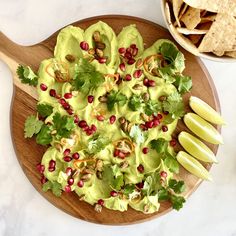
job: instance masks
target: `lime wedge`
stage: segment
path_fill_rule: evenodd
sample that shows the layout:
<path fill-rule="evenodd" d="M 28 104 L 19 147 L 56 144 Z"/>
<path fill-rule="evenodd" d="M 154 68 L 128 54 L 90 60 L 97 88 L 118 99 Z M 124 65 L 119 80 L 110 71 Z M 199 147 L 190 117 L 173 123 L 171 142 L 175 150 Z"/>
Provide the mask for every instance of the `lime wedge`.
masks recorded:
<path fill-rule="evenodd" d="M 216 163 L 218 162 L 213 152 L 202 142 L 197 138 L 190 134 L 186 132 L 182 131 L 178 136 L 178 139 L 183 148 L 190 154 L 197 159 L 198 159 L 205 162 L 212 162 Z"/>
<path fill-rule="evenodd" d="M 204 140 L 210 143 L 215 144 L 223 144 L 223 141 L 222 137 L 218 131 L 209 123 L 205 120 L 199 116 L 193 113 L 187 113 L 184 117 L 184 122 L 189 129 L 198 136 Z"/>
<path fill-rule="evenodd" d="M 212 181 L 212 178 L 208 171 L 204 168 L 200 162 L 195 159 L 195 158 L 183 151 L 180 151 L 177 155 L 176 157 L 179 163 L 187 170 L 194 175 L 202 179 Z"/>
<path fill-rule="evenodd" d="M 210 106 L 205 102 L 199 98 L 194 96 L 191 96 L 189 102 L 189 104 L 193 111 L 206 120 L 214 124 L 222 125 L 226 123 L 225 122 L 224 120 L 218 112 L 217 112 Z"/>

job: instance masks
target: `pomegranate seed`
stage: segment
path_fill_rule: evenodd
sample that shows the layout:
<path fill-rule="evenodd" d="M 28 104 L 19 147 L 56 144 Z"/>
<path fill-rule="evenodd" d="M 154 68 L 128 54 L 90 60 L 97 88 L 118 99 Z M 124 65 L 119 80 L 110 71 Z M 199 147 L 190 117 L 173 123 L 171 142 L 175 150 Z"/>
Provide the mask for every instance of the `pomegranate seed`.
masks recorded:
<path fill-rule="evenodd" d="M 70 149 L 65 149 L 63 153 L 64 156 L 68 156 L 70 153 Z"/>
<path fill-rule="evenodd" d="M 126 82 L 127 81 L 131 81 L 132 78 L 130 74 L 126 74 L 125 77 Z"/>
<path fill-rule="evenodd" d="M 139 127 L 144 131 L 148 130 L 146 129 L 148 128 L 144 125 L 146 124 L 140 124 Z"/>
<path fill-rule="evenodd" d="M 137 48 L 136 44 L 132 44 L 131 43 L 130 48 L 134 49 Z"/>
<path fill-rule="evenodd" d="M 102 206 L 104 205 L 104 200 L 103 199 L 99 199 L 97 203 Z"/>
<path fill-rule="evenodd" d="M 78 186 L 79 187 L 81 188 L 85 185 L 84 184 L 83 180 L 79 180 L 77 184 Z"/>
<path fill-rule="evenodd" d="M 45 84 L 41 83 L 40 85 L 40 89 L 43 91 L 46 91 L 47 90 L 47 86 Z"/>
<path fill-rule="evenodd" d="M 142 151 L 145 155 L 146 154 L 149 152 L 149 149 L 146 147 L 144 147 Z"/>
<path fill-rule="evenodd" d="M 106 63 L 107 59 L 105 58 L 99 58 L 98 61 L 101 65 L 102 64 Z"/>
<path fill-rule="evenodd" d="M 114 197 L 118 196 L 118 193 L 117 192 L 113 190 L 113 191 L 110 192 L 110 194 L 113 198 Z"/>
<path fill-rule="evenodd" d="M 83 128 L 87 126 L 87 122 L 85 120 L 81 120 L 78 124 L 79 127 L 82 128 Z"/>
<path fill-rule="evenodd" d="M 46 177 L 44 176 L 42 176 L 40 180 L 41 184 L 44 184 L 48 181 Z"/>
<path fill-rule="evenodd" d="M 148 87 L 155 87 L 156 84 L 154 80 L 149 80 L 148 83 Z"/>
<path fill-rule="evenodd" d="M 83 40 L 80 44 L 81 49 L 87 51 L 89 48 L 89 46 L 87 42 L 84 41 Z"/>
<path fill-rule="evenodd" d="M 56 95 L 56 90 L 54 89 L 50 89 L 49 93 L 51 97 L 55 97 Z"/>
<path fill-rule="evenodd" d="M 72 93 L 65 93 L 64 96 L 65 99 L 69 99 L 72 98 Z"/>
<path fill-rule="evenodd" d="M 39 173 L 43 174 L 44 170 L 45 170 L 45 166 L 40 163 L 39 164 L 38 163 L 36 167 Z"/>
<path fill-rule="evenodd" d="M 73 109 L 69 108 L 68 110 L 67 108 L 67 112 L 69 115 L 73 115 L 74 112 Z"/>
<path fill-rule="evenodd" d="M 49 165 L 50 168 L 53 168 L 54 167 L 55 169 L 56 163 L 54 160 L 50 160 Z"/>
<path fill-rule="evenodd" d="M 80 154 L 76 152 L 76 154 L 75 152 L 72 156 L 72 158 L 76 160 L 80 158 Z"/>
<path fill-rule="evenodd" d="M 89 129 L 86 131 L 86 135 L 89 136 L 93 134 L 93 130 Z"/>
<path fill-rule="evenodd" d="M 96 117 L 98 121 L 104 121 L 105 117 L 104 119 L 104 116 L 100 115 L 96 115 L 98 116 Z"/>
<path fill-rule="evenodd" d="M 68 185 L 66 185 L 64 190 L 65 190 L 66 193 L 70 193 L 71 191 L 71 187 Z"/>
<path fill-rule="evenodd" d="M 158 114 L 157 117 L 158 120 L 160 120 L 164 117 L 160 114 Z"/>
<path fill-rule="evenodd" d="M 55 171 L 55 167 L 50 167 L 49 166 L 48 171 L 51 172 Z"/>
<path fill-rule="evenodd" d="M 117 149 L 115 149 L 113 155 L 115 157 L 117 157 L 118 156 L 120 151 Z"/>
<path fill-rule="evenodd" d="M 87 97 L 88 103 L 92 103 L 94 100 L 94 96 L 90 95 Z"/>
<path fill-rule="evenodd" d="M 135 59 L 132 58 L 128 60 L 127 63 L 129 65 L 133 65 L 135 63 Z"/>
<path fill-rule="evenodd" d="M 89 130 L 89 126 L 87 125 L 83 128 L 83 131 L 87 132 L 85 131 Z"/>
<path fill-rule="evenodd" d="M 66 103 L 67 104 L 66 100 L 62 98 L 59 100 L 59 102 L 63 107 Z"/>
<path fill-rule="evenodd" d="M 137 168 L 137 170 L 141 173 L 145 172 L 144 171 L 144 167 L 141 163 Z"/>
<path fill-rule="evenodd" d="M 131 53 L 126 51 L 124 55 L 124 57 L 128 59 L 128 60 L 132 58 L 132 54 Z"/>
<path fill-rule="evenodd" d="M 130 47 L 126 49 L 126 53 L 127 52 L 132 54 L 132 50 L 133 52 L 132 47 L 131 49 Z"/>
<path fill-rule="evenodd" d="M 161 170 L 160 175 L 162 178 L 166 178 L 167 176 L 167 172 L 163 171 L 162 172 Z"/>
<path fill-rule="evenodd" d="M 133 74 L 134 79 L 135 78 L 137 78 L 141 77 L 143 73 L 142 70 L 136 70 Z"/>
<path fill-rule="evenodd" d="M 91 126 L 91 130 L 94 132 L 96 132 L 97 128 L 93 123 Z"/>
<path fill-rule="evenodd" d="M 69 156 L 66 156 L 62 159 L 66 162 L 69 162 L 73 159 Z"/>
<path fill-rule="evenodd" d="M 74 181 L 74 179 L 73 178 L 69 178 L 67 182 L 69 185 L 73 185 Z"/>
<path fill-rule="evenodd" d="M 74 115 L 74 123 L 77 124 L 78 124 L 79 120 L 79 117 L 76 115 Z"/>
<path fill-rule="evenodd" d="M 126 156 L 126 154 L 121 151 L 119 151 L 118 156 L 119 158 L 124 159 Z"/>
<path fill-rule="evenodd" d="M 155 127 L 159 125 L 160 123 L 160 122 L 156 117 L 153 121 L 153 127 Z"/>
<path fill-rule="evenodd" d="M 121 63 L 119 66 L 120 70 L 124 72 L 125 70 L 125 63 Z"/>
<path fill-rule="evenodd" d="M 117 116 L 113 115 L 108 119 L 110 120 L 110 124 L 112 124 L 116 121 L 116 117 Z"/>
<path fill-rule="evenodd" d="M 72 174 L 72 168 L 68 167 L 67 167 L 65 171 L 66 175 L 69 176 Z"/>
<path fill-rule="evenodd" d="M 133 57 L 135 57 L 138 53 L 138 48 L 134 48 L 132 52 Z"/>
<path fill-rule="evenodd" d="M 153 128 L 153 126 L 154 122 L 152 121 L 147 121 L 146 123 L 145 121 L 145 126 L 148 128 Z"/>
<path fill-rule="evenodd" d="M 121 54 L 125 53 L 126 49 L 123 47 L 122 47 L 118 49 L 118 52 Z"/>
<path fill-rule="evenodd" d="M 175 147 L 177 143 L 178 142 L 174 139 L 173 138 L 170 142 L 170 146 Z"/>
<path fill-rule="evenodd" d="M 165 125 L 162 126 L 162 131 L 165 132 L 169 131 L 168 130 L 168 127 Z"/>
<path fill-rule="evenodd" d="M 148 78 L 144 78 L 143 83 L 145 86 L 148 86 L 149 82 Z"/>
<path fill-rule="evenodd" d="M 63 106 L 64 109 L 66 110 L 70 109 L 70 105 L 67 103 L 66 102 Z"/>
<path fill-rule="evenodd" d="M 140 189 L 142 189 L 144 186 L 144 182 L 141 182 L 135 185 Z"/>

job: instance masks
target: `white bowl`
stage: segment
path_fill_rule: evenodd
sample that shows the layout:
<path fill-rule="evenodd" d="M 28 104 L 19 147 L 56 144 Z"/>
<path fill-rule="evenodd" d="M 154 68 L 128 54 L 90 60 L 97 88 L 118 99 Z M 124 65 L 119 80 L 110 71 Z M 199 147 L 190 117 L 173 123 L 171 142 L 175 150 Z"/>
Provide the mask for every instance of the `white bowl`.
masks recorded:
<path fill-rule="evenodd" d="M 168 18 L 166 12 L 166 0 L 161 0 L 161 9 L 164 20 L 169 31 L 172 36 L 184 49 L 197 56 L 210 60 L 220 62 L 236 62 L 236 58 L 232 58 L 224 56 L 222 56 L 220 57 L 213 54 L 207 53 L 200 53 L 196 48 L 194 45 L 188 45 L 184 39 L 183 40 L 183 36 L 181 36 Z"/>

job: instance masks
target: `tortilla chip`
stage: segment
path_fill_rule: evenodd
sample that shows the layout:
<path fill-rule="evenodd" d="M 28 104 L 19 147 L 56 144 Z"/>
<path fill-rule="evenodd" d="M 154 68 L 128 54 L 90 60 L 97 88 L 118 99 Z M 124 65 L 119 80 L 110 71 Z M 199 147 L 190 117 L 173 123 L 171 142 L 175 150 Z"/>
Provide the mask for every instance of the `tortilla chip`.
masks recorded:
<path fill-rule="evenodd" d="M 215 21 L 212 24 L 208 32 L 204 37 L 198 49 L 199 49 L 200 52 L 211 52 L 216 51 L 214 52 L 227 51 L 235 51 L 236 49 L 236 20 L 232 15 L 224 14 L 217 14 Z"/>
<path fill-rule="evenodd" d="M 228 57 L 236 58 L 236 51 L 232 51 L 230 52 L 225 52 L 225 55 L 230 56 Z"/>
<path fill-rule="evenodd" d="M 180 28 L 181 25 L 180 24 L 179 18 L 178 18 L 181 7 L 183 3 L 183 0 L 173 0 L 172 3 L 173 10 L 175 19 L 176 19 L 177 24 Z"/>
<path fill-rule="evenodd" d="M 220 57 L 224 55 L 225 52 L 223 51 L 213 51 L 214 54 Z"/>
<path fill-rule="evenodd" d="M 176 28 L 178 32 L 183 34 L 186 35 L 195 34 L 200 35 L 205 34 L 209 31 L 207 30 L 196 29 L 190 30 L 186 28 L 182 28 L 178 27 Z"/>
<path fill-rule="evenodd" d="M 187 28 L 188 29 L 192 30 L 196 28 L 196 27 L 201 21 L 200 13 L 200 9 L 196 9 L 196 8 L 189 7 L 187 11 L 185 13 L 180 19 L 185 25 Z"/>
<path fill-rule="evenodd" d="M 226 13 L 236 16 L 236 1 L 234 0 L 182 0 L 190 6 L 195 8 L 202 9 L 213 12 L 220 13 Z"/>

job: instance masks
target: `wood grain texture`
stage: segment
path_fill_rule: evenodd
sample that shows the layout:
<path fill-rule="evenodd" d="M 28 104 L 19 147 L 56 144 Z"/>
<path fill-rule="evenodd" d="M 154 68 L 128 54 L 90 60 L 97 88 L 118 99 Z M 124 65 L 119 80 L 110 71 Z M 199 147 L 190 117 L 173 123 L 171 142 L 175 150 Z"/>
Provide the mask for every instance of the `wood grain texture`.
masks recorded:
<path fill-rule="evenodd" d="M 0 32 L 0 59 L 4 60 L 9 66 L 13 74 L 15 87 L 12 105 L 12 114 L 11 119 L 12 137 L 19 162 L 23 170 L 30 181 L 39 193 L 43 195 L 46 199 L 57 207 L 71 215 L 84 220 L 96 223 L 116 225 L 138 223 L 165 214 L 171 210 L 169 202 L 162 202 L 159 212 L 152 214 L 146 215 L 140 212 L 130 209 L 126 212 L 115 212 L 104 208 L 101 214 L 94 211 L 93 206 L 79 200 L 78 196 L 73 193 L 68 194 L 63 193 L 61 198 L 55 197 L 50 191 L 46 193 L 42 192 L 41 188 L 40 177 L 36 170 L 36 164 L 39 163 L 44 152 L 45 148 L 36 144 L 35 139 L 24 139 L 24 122 L 27 116 L 35 113 L 37 98 L 34 89 L 27 89 L 16 81 L 15 69 L 18 63 L 30 65 L 33 69 L 37 70 L 42 59 L 52 57 L 54 48 L 56 41 L 57 32 L 48 39 L 36 45 L 28 47 L 24 47 L 17 45 L 9 40 Z M 193 82 L 193 88 L 191 92 L 184 97 L 187 111 L 191 110 L 188 105 L 188 99 L 190 95 L 197 96 L 201 98 L 218 111 L 220 110 L 219 102 L 214 85 L 210 76 L 200 60 L 180 47 L 186 58 L 186 69 L 184 73 L 192 76 Z M 76 22 L 72 25 L 79 26 L 84 29 L 100 20 L 108 23 L 118 34 L 124 26 L 131 24 L 136 24 L 143 37 L 146 47 L 148 47 L 159 38 L 165 38 L 172 39 L 167 30 L 154 23 L 139 18 L 126 16 L 116 16 L 103 16 L 95 17 Z M 185 180 L 187 186 L 187 190 L 184 195 L 187 197 L 194 192 L 202 181 L 182 169 L 178 178 Z M 174 135 L 177 136 L 180 131 L 187 129 L 183 122 L 179 121 L 177 129 Z M 218 145 L 208 145 L 216 155 Z M 209 169 L 210 165 L 205 166 Z"/>

